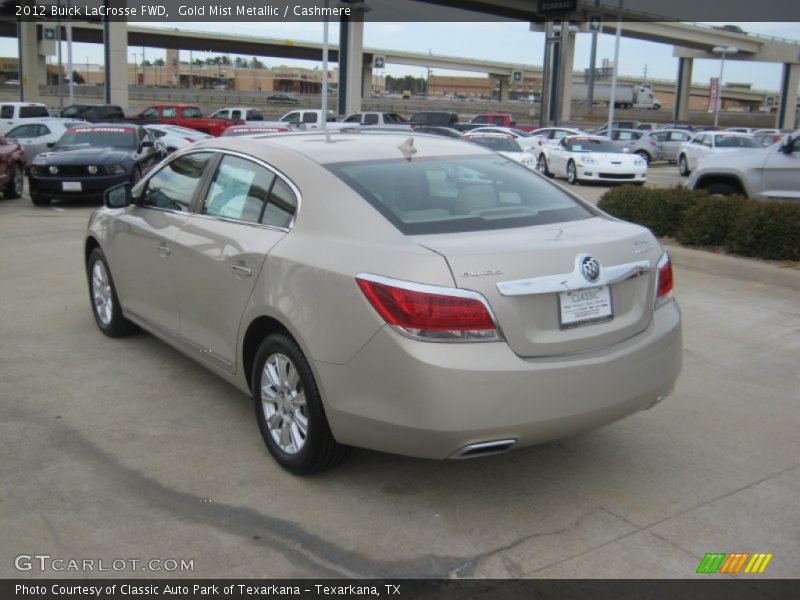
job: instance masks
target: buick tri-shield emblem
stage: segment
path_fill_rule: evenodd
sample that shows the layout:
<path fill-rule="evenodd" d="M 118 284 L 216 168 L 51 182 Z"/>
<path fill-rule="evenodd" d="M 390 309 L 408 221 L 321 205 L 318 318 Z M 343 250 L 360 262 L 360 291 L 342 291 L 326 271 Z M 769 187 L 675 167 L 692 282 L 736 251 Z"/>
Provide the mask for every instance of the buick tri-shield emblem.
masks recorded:
<path fill-rule="evenodd" d="M 594 257 L 586 256 L 581 260 L 580 267 L 581 273 L 588 282 L 596 282 L 600 273 L 600 264 Z"/>

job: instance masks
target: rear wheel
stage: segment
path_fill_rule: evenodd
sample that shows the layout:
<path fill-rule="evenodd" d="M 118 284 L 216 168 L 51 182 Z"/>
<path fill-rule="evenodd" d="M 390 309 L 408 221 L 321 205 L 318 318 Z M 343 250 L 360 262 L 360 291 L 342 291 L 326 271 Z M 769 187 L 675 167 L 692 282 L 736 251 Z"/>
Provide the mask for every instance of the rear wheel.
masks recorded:
<path fill-rule="evenodd" d="M 679 172 L 681 176 L 687 176 L 691 173 L 688 167 L 688 163 L 687 159 L 685 155 L 681 154 L 679 158 L 678 165 Z"/>
<path fill-rule="evenodd" d="M 545 156 L 542 152 L 539 157 L 537 164 L 537 170 L 543 175 L 548 177 L 552 177 L 552 175 L 548 168 L 547 161 Z"/>
<path fill-rule="evenodd" d="M 290 472 L 301 475 L 329 469 L 341 463 L 349 454 L 350 448 L 340 444 L 335 440 L 329 427 L 319 391 L 309 364 L 296 342 L 283 333 L 275 333 L 266 337 L 259 348 L 254 361 L 252 377 L 252 392 L 259 429 L 269 451 L 278 463 Z"/>
<path fill-rule="evenodd" d="M 11 178 L 3 190 L 4 196 L 9 199 L 17 199 L 21 197 L 23 192 L 24 176 L 22 166 L 18 163 L 14 165 L 12 172 Z"/>
<path fill-rule="evenodd" d="M 573 185 L 578 185 L 579 181 L 577 174 L 577 170 L 574 161 L 570 160 L 567 166 L 567 179 L 569 183 Z"/>

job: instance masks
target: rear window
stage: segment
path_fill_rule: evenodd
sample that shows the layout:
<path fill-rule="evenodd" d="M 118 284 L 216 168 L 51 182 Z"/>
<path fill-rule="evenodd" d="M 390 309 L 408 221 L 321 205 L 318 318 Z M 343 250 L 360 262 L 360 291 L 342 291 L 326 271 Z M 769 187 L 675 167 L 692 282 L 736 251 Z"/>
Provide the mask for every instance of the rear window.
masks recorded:
<path fill-rule="evenodd" d="M 405 235 L 451 233 L 522 227 L 586 219 L 595 216 L 591 211 L 539 175 L 513 161 L 497 156 L 433 158 L 429 159 L 376 161 L 331 164 L 326 167 L 359 194 Z"/>
<path fill-rule="evenodd" d="M 753 138 L 742 136 L 716 136 L 716 147 L 721 148 L 752 148 L 759 147 L 759 145 Z"/>
<path fill-rule="evenodd" d="M 19 113 L 20 118 L 36 118 L 49 117 L 49 112 L 47 108 L 43 106 L 22 106 Z"/>

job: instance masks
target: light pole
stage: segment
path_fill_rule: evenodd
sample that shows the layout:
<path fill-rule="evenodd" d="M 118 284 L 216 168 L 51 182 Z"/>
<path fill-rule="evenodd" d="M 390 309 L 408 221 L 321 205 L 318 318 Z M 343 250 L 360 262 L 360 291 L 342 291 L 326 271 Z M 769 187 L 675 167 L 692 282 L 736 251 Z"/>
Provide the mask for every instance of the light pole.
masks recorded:
<path fill-rule="evenodd" d="M 136 52 L 133 52 L 134 62 L 134 85 L 138 86 L 138 56 Z"/>
<path fill-rule="evenodd" d="M 721 103 L 721 92 L 724 67 L 726 55 L 738 53 L 738 48 L 734 47 L 727 47 L 717 46 L 712 49 L 712 53 L 721 54 L 720 69 L 719 79 L 716 92 L 714 119 L 714 127 L 717 127 L 719 123 L 719 115 Z"/>

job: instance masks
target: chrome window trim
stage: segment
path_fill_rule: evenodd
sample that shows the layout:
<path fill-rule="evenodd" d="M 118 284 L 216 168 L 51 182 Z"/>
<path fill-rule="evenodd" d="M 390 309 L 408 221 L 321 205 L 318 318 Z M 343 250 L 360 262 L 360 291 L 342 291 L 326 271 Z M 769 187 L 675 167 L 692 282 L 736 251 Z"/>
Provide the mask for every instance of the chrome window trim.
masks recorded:
<path fill-rule="evenodd" d="M 205 215 L 200 212 L 190 213 L 195 215 L 212 218 L 226 219 L 230 222 L 241 224 L 255 225 L 288 232 L 292 229 L 302 206 L 302 195 L 299 189 L 292 180 L 281 171 L 262 160 L 251 155 L 236 151 L 212 148 L 211 150 L 219 154 L 234 156 L 254 163 L 265 168 L 286 183 L 295 195 L 297 202 L 297 207 L 287 228 L 285 229 L 260 223 L 256 223 L 211 215 Z M 202 151 L 205 149 L 193 149 L 185 154 Z M 205 198 L 201 200 L 204 204 Z"/>
<path fill-rule="evenodd" d="M 582 253 L 575 258 L 575 266 L 573 272 L 500 282 L 495 285 L 502 296 L 517 296 L 543 294 L 547 294 L 591 288 L 608 285 L 622 281 L 647 273 L 651 270 L 650 261 L 645 260 L 605 267 L 601 264 L 599 277 L 593 283 L 585 279 L 580 269 L 581 260 L 589 255 Z"/>
<path fill-rule="evenodd" d="M 364 272 L 360 272 L 355 276 L 358 278 L 385 285 L 418 292 L 445 295 L 471 299 L 479 301 L 486 309 L 491 319 L 497 333 L 497 337 L 492 339 L 433 339 L 417 336 L 405 329 L 391 325 L 388 325 L 396 332 L 410 339 L 432 343 L 484 343 L 505 341 L 504 335 L 494 312 L 485 297 L 478 292 L 466 289 L 432 285 L 396 279 Z"/>

